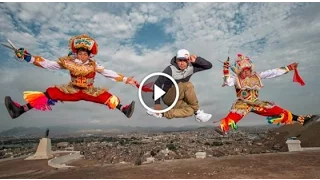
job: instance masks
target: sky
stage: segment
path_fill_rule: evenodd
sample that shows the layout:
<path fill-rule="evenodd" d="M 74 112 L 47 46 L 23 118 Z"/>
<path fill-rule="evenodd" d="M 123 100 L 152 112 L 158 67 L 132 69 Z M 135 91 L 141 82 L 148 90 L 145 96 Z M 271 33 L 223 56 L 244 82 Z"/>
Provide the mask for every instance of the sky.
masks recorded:
<path fill-rule="evenodd" d="M 261 71 L 281 67 L 294 62 L 300 63 L 298 69 L 306 84 L 304 87 L 292 82 L 293 74 L 292 72 L 277 78 L 264 80 L 264 87 L 260 92 L 260 99 L 272 101 L 296 114 L 320 113 L 320 92 L 317 88 L 320 84 L 320 66 L 319 62 L 320 52 L 320 3 L 210 3 L 0 3 L 0 41 L 4 42 L 9 38 L 16 46 L 26 48 L 31 54 L 40 55 L 47 59 L 55 61 L 59 57 L 67 55 L 69 38 L 73 36 L 86 33 L 96 39 L 99 45 L 99 54 L 94 58 L 100 63 L 107 68 L 128 76 L 134 76 L 139 82 L 150 73 L 163 71 L 168 65 L 178 49 L 184 48 L 195 54 L 208 60 L 213 64 L 213 68 L 193 75 L 190 81 L 194 84 L 201 109 L 213 115 L 211 121 L 206 123 L 197 123 L 193 117 L 181 119 L 158 119 L 148 116 L 145 110 L 139 101 L 137 89 L 123 83 L 116 83 L 97 74 L 95 85 L 109 88 L 110 92 L 120 97 L 122 104 L 136 100 L 136 107 L 133 117 L 129 120 L 117 110 L 110 110 L 105 106 L 88 102 L 68 102 L 56 104 L 51 112 L 41 112 L 32 110 L 13 121 L 9 116 L 4 105 L 4 100 L 0 100 L 0 131 L 19 126 L 88 125 L 163 126 L 208 125 L 216 126 L 211 122 L 223 118 L 228 112 L 231 106 L 236 99 L 234 87 L 222 87 L 222 64 L 218 61 L 225 61 L 229 55 L 233 63 L 238 52 L 251 58 L 255 65 L 255 71 Z M 53 85 L 68 83 L 70 77 L 66 71 L 52 71 L 39 68 L 25 62 L 19 62 L 14 59 L 12 52 L 0 46 L 0 93 L 3 99 L 8 95 L 20 103 L 24 105 L 23 90 L 42 91 Z M 251 114 L 240 121 L 239 125 L 262 125 L 267 123 L 266 118 Z"/>

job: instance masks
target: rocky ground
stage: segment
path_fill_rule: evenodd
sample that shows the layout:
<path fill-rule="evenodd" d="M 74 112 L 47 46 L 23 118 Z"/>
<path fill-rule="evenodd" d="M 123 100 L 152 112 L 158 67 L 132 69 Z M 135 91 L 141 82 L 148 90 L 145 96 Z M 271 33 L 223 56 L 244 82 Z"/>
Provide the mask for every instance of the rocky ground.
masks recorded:
<path fill-rule="evenodd" d="M 77 168 L 65 170 L 58 170 L 48 167 L 45 160 L 32 161 L 16 160 L 0 163 L 0 178 L 31 178 L 58 179 L 62 178 L 67 179 L 90 179 L 94 178 L 113 179 L 119 178 L 124 179 L 128 178 L 133 179 L 139 178 L 154 179 L 170 178 L 189 179 L 198 179 L 203 178 L 207 179 L 240 178 L 259 178 L 296 179 L 300 178 L 307 179 L 316 179 L 320 178 L 320 151 L 307 151 L 309 152 L 281 153 L 273 153 L 229 156 L 201 159 L 182 159 L 176 160 L 158 161 L 154 163 L 138 166 L 127 164 L 117 164 L 113 165 L 101 164 L 94 160 L 81 160 L 70 164 L 78 166 Z"/>

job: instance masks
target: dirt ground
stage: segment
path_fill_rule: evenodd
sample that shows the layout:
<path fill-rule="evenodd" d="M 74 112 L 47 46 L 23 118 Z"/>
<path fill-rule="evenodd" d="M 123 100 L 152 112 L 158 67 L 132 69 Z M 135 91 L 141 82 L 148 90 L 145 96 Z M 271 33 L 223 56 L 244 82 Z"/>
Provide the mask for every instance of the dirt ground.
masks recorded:
<path fill-rule="evenodd" d="M 0 178 L 74 178 L 79 179 L 86 178 L 104 178 L 108 179 L 119 178 L 147 178 L 151 179 L 160 178 L 181 178 L 185 179 L 194 178 L 277 178 L 320 178 L 320 151 L 308 151 L 302 152 L 268 154 L 262 154 L 239 156 L 232 156 L 216 158 L 196 159 L 175 160 L 160 162 L 138 166 L 122 164 L 112 165 L 101 165 L 93 161 L 81 160 L 71 163 L 71 165 L 76 165 L 76 168 L 65 170 L 57 170 L 48 166 L 46 160 L 28 161 L 20 159 L 10 161 L 0 162 Z"/>

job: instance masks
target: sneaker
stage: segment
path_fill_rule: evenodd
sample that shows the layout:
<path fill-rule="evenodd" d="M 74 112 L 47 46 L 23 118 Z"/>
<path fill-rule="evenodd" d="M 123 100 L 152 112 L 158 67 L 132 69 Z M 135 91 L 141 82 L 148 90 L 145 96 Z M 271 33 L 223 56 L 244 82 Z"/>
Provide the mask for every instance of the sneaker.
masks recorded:
<path fill-rule="evenodd" d="M 135 101 L 132 101 L 131 104 L 127 105 L 122 108 L 122 112 L 129 118 L 131 117 L 134 111 L 135 105 Z"/>
<path fill-rule="evenodd" d="M 204 114 L 203 110 L 198 110 L 196 113 L 195 117 L 196 121 L 201 122 L 206 122 L 210 120 L 212 116 L 211 114 L 205 113 Z"/>
<path fill-rule="evenodd" d="M 14 119 L 18 117 L 22 114 L 23 114 L 23 110 L 22 112 L 20 107 L 22 107 L 17 103 L 16 103 L 13 101 L 12 100 L 10 96 L 6 96 L 5 99 L 5 105 L 12 119 Z"/>
<path fill-rule="evenodd" d="M 159 114 L 148 110 L 147 113 L 148 115 L 153 116 L 157 118 L 162 118 L 163 116 L 161 113 Z"/>
<path fill-rule="evenodd" d="M 316 122 L 320 122 L 320 115 L 308 115 L 304 117 L 303 126 L 307 126 L 311 125 Z"/>

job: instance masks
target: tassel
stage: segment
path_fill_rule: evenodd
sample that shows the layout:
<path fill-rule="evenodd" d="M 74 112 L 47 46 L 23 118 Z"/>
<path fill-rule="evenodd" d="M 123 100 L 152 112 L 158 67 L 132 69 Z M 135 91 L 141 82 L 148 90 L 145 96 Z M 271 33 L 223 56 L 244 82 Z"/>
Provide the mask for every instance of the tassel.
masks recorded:
<path fill-rule="evenodd" d="M 50 105 L 54 105 L 55 102 L 58 102 L 47 98 L 45 94 L 43 92 L 33 91 L 25 91 L 24 94 L 24 99 L 34 108 L 38 110 L 46 111 L 47 110 L 52 110 L 50 106 Z"/>
<path fill-rule="evenodd" d="M 115 109 L 120 102 L 119 98 L 113 95 L 112 96 L 108 98 L 108 100 L 103 104 L 106 104 L 109 108 L 110 109 Z"/>
<path fill-rule="evenodd" d="M 293 120 L 292 122 L 293 117 L 291 112 L 287 110 L 284 110 L 284 112 L 280 114 L 280 116 L 267 117 L 267 120 L 269 124 L 275 124 L 280 125 L 281 123 L 286 124 L 293 124 Z"/>
<path fill-rule="evenodd" d="M 238 128 L 238 127 L 235 122 L 231 119 L 224 119 L 222 120 L 221 121 L 220 128 L 225 132 L 229 131 L 229 127 L 230 127 L 234 130 L 237 130 Z"/>
<path fill-rule="evenodd" d="M 267 120 L 269 124 L 275 124 L 280 125 L 284 118 L 284 114 L 282 113 L 280 116 L 279 118 L 279 116 L 267 117 Z"/>
<path fill-rule="evenodd" d="M 233 130 L 237 130 L 238 128 L 238 127 L 234 121 L 233 120 L 229 120 L 228 126 L 229 125 Z"/>
<path fill-rule="evenodd" d="M 279 126 L 282 122 L 284 118 L 284 113 L 283 113 L 279 116 L 267 117 L 267 120 L 269 124 L 277 124 Z"/>
<path fill-rule="evenodd" d="M 304 80 L 302 79 L 298 72 L 298 70 L 296 67 L 294 70 L 293 82 L 297 82 L 298 83 L 302 86 L 306 85 L 305 84 Z"/>

